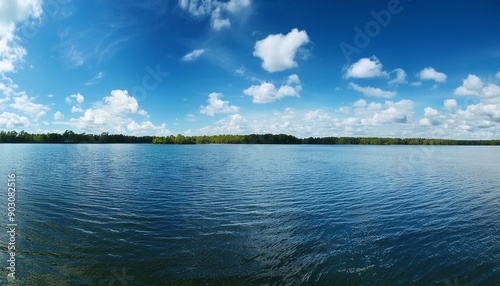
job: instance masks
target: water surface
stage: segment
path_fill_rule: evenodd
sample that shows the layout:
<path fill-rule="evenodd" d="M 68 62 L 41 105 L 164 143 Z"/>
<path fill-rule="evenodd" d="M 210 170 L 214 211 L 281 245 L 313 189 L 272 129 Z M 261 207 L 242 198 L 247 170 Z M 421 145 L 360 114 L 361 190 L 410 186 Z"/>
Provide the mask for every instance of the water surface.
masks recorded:
<path fill-rule="evenodd" d="M 6 186 L 8 172 L 17 174 L 17 258 L 16 273 L 18 285 L 290 285 L 309 284 L 338 285 L 378 285 L 385 284 L 408 285 L 499 285 L 500 274 L 500 149 L 493 147 L 437 146 L 208 145 L 179 146 L 173 145 L 60 145 L 2 144 L 0 148 L 0 184 Z M 0 238 L 3 282 L 7 274 L 6 232 Z M 7 223 L 6 206 L 0 209 L 3 226 Z M 6 192 L 2 192 L 1 199 L 7 204 Z"/>

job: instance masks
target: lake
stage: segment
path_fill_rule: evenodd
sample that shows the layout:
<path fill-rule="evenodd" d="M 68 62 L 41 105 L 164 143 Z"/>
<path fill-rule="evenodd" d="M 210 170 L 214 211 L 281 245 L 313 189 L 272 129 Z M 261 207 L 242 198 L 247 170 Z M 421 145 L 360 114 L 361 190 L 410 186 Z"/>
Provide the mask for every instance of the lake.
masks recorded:
<path fill-rule="evenodd" d="M 8 275 L 7 174 L 16 173 L 16 190 L 15 285 L 434 285 L 500 285 L 500 148 L 481 146 L 376 146 L 338 145 L 125 145 L 64 145 L 2 144 L 0 148 L 1 219 L 5 230 L 0 237 L 1 284 L 5 284 Z"/>

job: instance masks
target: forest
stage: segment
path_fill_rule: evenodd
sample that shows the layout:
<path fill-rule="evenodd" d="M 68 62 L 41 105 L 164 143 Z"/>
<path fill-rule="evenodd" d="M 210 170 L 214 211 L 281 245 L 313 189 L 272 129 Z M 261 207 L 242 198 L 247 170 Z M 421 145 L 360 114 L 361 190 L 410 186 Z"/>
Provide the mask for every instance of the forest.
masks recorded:
<path fill-rule="evenodd" d="M 225 135 L 203 136 L 185 136 L 180 134 L 176 136 L 156 137 L 152 140 L 154 144 L 328 144 L 332 145 L 337 144 L 372 145 L 500 145 L 500 140 L 461 140 L 439 139 L 413 138 L 390 138 L 368 137 L 311 137 L 301 139 L 291 135 L 281 134 L 261 134 L 239 135 Z"/>
<path fill-rule="evenodd" d="M 140 137 L 117 134 L 111 134 L 104 132 L 99 135 L 82 133 L 78 134 L 72 131 L 66 130 L 63 134 L 55 133 L 37 134 L 33 134 L 23 131 L 19 132 L 13 131 L 0 131 L 0 143 L 152 143 L 154 136 L 144 136 Z"/>
<path fill-rule="evenodd" d="M 24 131 L 19 132 L 13 131 L 0 131 L 0 143 L 66 143 L 70 144 L 81 143 L 101 144 L 114 143 L 142 143 L 165 144 L 328 144 L 332 145 L 337 144 L 372 145 L 500 145 L 500 140 L 462 140 L 440 139 L 412 138 L 391 138 L 369 137 L 320 137 L 298 138 L 294 136 L 285 134 L 261 134 L 239 135 L 221 135 L 185 136 L 180 134 L 160 137 L 154 136 L 134 136 L 118 134 L 111 134 L 104 132 L 98 135 L 82 133 L 79 134 L 69 130 L 67 130 L 63 133 L 32 134 Z"/>

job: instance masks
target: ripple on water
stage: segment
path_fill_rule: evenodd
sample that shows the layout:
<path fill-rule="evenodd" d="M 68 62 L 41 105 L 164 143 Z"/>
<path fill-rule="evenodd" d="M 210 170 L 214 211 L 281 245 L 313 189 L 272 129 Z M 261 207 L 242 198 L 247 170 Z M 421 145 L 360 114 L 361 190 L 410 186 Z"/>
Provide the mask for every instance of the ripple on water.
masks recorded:
<path fill-rule="evenodd" d="M 500 278 L 500 203 L 498 167 L 500 152 L 495 148 L 473 148 L 439 147 L 423 151 L 415 146 L 287 146 L 217 145 L 193 146 L 116 145 L 5 145 L 10 154 L 23 154 L 18 158 L 5 159 L 0 169 L 3 174 L 16 169 L 19 176 L 19 268 L 25 285 L 112 284 L 115 276 L 130 278 L 131 285 L 262 285 L 297 285 L 301 284 L 344 285 L 384 285 L 389 284 L 428 285 L 449 283 L 494 285 Z M 408 161 L 408 154 L 422 154 L 421 159 Z"/>

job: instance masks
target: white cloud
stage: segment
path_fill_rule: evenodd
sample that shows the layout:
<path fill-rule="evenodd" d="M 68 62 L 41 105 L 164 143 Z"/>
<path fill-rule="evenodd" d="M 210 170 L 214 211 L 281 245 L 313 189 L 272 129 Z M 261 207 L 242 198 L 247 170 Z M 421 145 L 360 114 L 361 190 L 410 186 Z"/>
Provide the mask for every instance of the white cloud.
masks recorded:
<path fill-rule="evenodd" d="M 104 98 L 105 105 L 102 108 L 112 114 L 139 114 L 143 112 L 143 110 L 139 110 L 139 106 L 137 100 L 133 97 L 128 95 L 128 92 L 125 90 L 112 90 L 111 95 Z"/>
<path fill-rule="evenodd" d="M 223 5 L 224 9 L 232 13 L 236 13 L 249 6 L 250 6 L 251 2 L 251 0 L 229 0 L 231 1 L 224 2 Z"/>
<path fill-rule="evenodd" d="M 179 4 L 182 9 L 186 10 L 191 14 L 194 16 L 203 16 L 209 14 L 212 9 L 213 1 L 214 0 L 179 0 Z"/>
<path fill-rule="evenodd" d="M 204 49 L 196 49 L 191 52 L 185 55 L 180 59 L 183 61 L 192 61 L 196 59 L 202 55 L 205 51 Z"/>
<path fill-rule="evenodd" d="M 247 128 L 243 127 L 248 122 L 245 118 L 239 114 L 233 114 L 216 122 L 214 126 L 206 126 L 200 129 L 202 134 L 240 134 L 246 132 Z"/>
<path fill-rule="evenodd" d="M 379 88 L 375 88 L 370 86 L 364 87 L 362 87 L 358 85 L 353 83 L 349 83 L 349 87 L 350 87 L 366 96 L 372 97 L 385 98 L 391 98 L 395 96 L 396 96 L 396 92 L 390 91 L 385 91 Z"/>
<path fill-rule="evenodd" d="M 480 78 L 473 74 L 469 74 L 467 78 L 463 82 L 461 86 L 457 87 L 454 91 L 454 95 L 465 96 L 474 96 L 479 98 L 483 103 L 488 104 L 500 104 L 500 86 L 490 83 L 486 85 Z"/>
<path fill-rule="evenodd" d="M 424 118 L 419 121 L 420 124 L 424 126 L 434 126 L 442 124 L 444 119 L 444 116 L 440 115 L 438 111 L 430 107 L 426 107 L 424 110 Z"/>
<path fill-rule="evenodd" d="M 390 84 L 406 84 L 406 78 L 407 74 L 406 73 L 403 69 L 399 68 L 398 68 L 391 72 L 392 73 L 396 73 L 396 77 L 388 82 Z"/>
<path fill-rule="evenodd" d="M 362 135 L 373 136 L 397 136 L 401 130 L 412 127 L 413 102 L 409 100 L 404 100 L 397 102 L 387 101 L 382 104 L 360 100 L 355 104 L 346 107 L 350 111 L 346 113 L 330 113 L 326 110 L 320 109 L 298 111 L 291 108 L 286 108 L 282 111 L 250 116 L 233 115 L 218 121 L 214 124 L 200 129 L 201 134 L 211 134 L 230 133 L 233 129 L 234 133 L 247 134 L 255 133 L 259 134 L 270 133 L 277 134 L 282 133 L 294 135 L 299 137 L 322 136 L 358 136 Z"/>
<path fill-rule="evenodd" d="M 444 108 L 449 111 L 454 112 L 457 108 L 458 105 L 456 100 L 454 99 L 447 99 L 445 100 L 444 101 Z"/>
<path fill-rule="evenodd" d="M 166 124 L 164 123 L 158 126 L 156 126 L 150 121 L 145 121 L 140 124 L 132 120 L 127 126 L 127 129 L 132 133 L 136 135 L 148 135 L 152 134 L 159 135 L 164 135 L 171 134 L 171 132 L 167 129 L 166 128 Z"/>
<path fill-rule="evenodd" d="M 24 91 L 20 92 L 15 91 L 18 87 L 10 78 L 6 76 L 6 73 L 16 72 L 18 65 L 22 63 L 27 53 L 26 49 L 19 44 L 20 38 L 15 34 L 18 23 L 31 24 L 29 20 L 39 20 L 42 13 L 41 0 L 13 0 L 9 1 L 2 1 L 0 4 L 0 74 L 2 78 L 2 82 L 0 82 L 0 91 L 6 96 L 0 100 L 0 104 L 8 102 L 14 97 L 14 103 L 10 104 L 10 107 L 17 109 L 27 114 L 38 117 L 43 116 L 49 108 L 45 105 L 33 103 L 34 98 L 29 98 Z M 12 113 L 3 113 L 2 122 L 9 128 L 19 125 L 22 126 L 29 126 L 26 117 L 20 117 Z"/>
<path fill-rule="evenodd" d="M 211 15 L 211 26 L 213 29 L 218 31 L 223 29 L 228 28 L 231 26 L 230 20 L 226 18 L 221 18 L 221 14 L 222 14 L 221 10 L 222 10 L 220 6 L 214 9 Z"/>
<path fill-rule="evenodd" d="M 85 110 L 83 116 L 76 118 L 71 118 L 67 124 L 73 126 L 79 130 L 92 133 L 108 132 L 121 133 L 128 132 L 132 134 L 144 134 L 147 130 L 159 134 L 164 134 L 169 132 L 164 125 L 155 126 L 151 123 L 146 121 L 139 124 L 132 117 L 137 116 L 144 117 L 148 116 L 147 112 L 139 108 L 136 98 L 129 96 L 127 90 L 113 90 L 109 96 L 103 98 L 101 102 L 94 104 L 93 107 Z"/>
<path fill-rule="evenodd" d="M 245 74 L 245 67 L 243 66 L 239 68 L 234 72 L 238 75 L 240 75 L 240 76 Z"/>
<path fill-rule="evenodd" d="M 190 122 L 195 122 L 196 120 L 196 116 L 193 114 L 187 114 L 185 118 L 184 117 L 185 121 Z"/>
<path fill-rule="evenodd" d="M 84 100 L 84 96 L 79 93 L 71 95 L 68 97 L 66 97 L 65 102 L 69 104 L 75 101 L 79 104 L 83 104 Z"/>
<path fill-rule="evenodd" d="M 28 52 L 21 46 L 16 43 L 14 34 L 10 33 L 0 38 L 0 73 L 14 72 L 16 68 L 16 65 L 24 60 L 24 57 Z"/>
<path fill-rule="evenodd" d="M 31 125 L 29 119 L 23 116 L 20 116 L 16 114 L 7 112 L 3 112 L 0 116 L 0 127 L 9 129 L 18 128 L 26 128 L 30 126 Z"/>
<path fill-rule="evenodd" d="M 13 98 L 14 102 L 10 104 L 10 107 L 19 110 L 28 115 L 36 117 L 40 117 L 44 116 L 49 109 L 49 107 L 42 104 L 38 104 L 33 102 L 35 98 L 30 98 L 25 94 L 20 95 L 22 96 L 15 97 Z"/>
<path fill-rule="evenodd" d="M 64 115 L 59 111 L 57 111 L 53 116 L 54 119 L 56 120 L 60 120 L 64 119 Z"/>
<path fill-rule="evenodd" d="M 298 50 L 302 46 L 306 44 L 310 41 L 306 31 L 299 31 L 295 28 L 285 35 L 281 34 L 268 35 L 265 39 L 256 42 L 254 49 L 253 55 L 262 59 L 262 66 L 266 71 L 271 72 L 283 71 L 284 70 L 294 68 L 298 66 L 297 62 L 294 60 Z"/>
<path fill-rule="evenodd" d="M 72 106 L 71 111 L 73 113 L 84 112 L 83 108 L 81 106 L 84 102 L 84 96 L 79 93 L 71 95 L 70 96 L 65 98 L 65 102 L 68 104 L 70 104 L 74 102 L 76 102 L 76 105 Z"/>
<path fill-rule="evenodd" d="M 215 114 L 224 113 L 235 113 L 239 111 L 239 107 L 235 106 L 231 106 L 228 101 L 224 101 L 220 99 L 223 95 L 221 93 L 217 93 L 213 92 L 213 93 L 209 94 L 207 102 L 209 102 L 209 105 L 205 106 L 200 106 L 200 112 L 201 114 L 205 114 L 210 116 L 214 116 Z"/>
<path fill-rule="evenodd" d="M 231 22 L 228 17 L 237 13 L 250 6 L 252 0 L 231 0 L 227 1 L 207 0 L 180 0 L 179 3 L 180 8 L 186 11 L 192 15 L 196 17 L 205 17 L 210 14 L 211 22 L 211 27 L 215 30 L 221 30 L 226 28 L 230 28 Z"/>
<path fill-rule="evenodd" d="M 281 85 L 278 90 L 273 83 L 265 82 L 258 85 L 254 85 L 244 90 L 244 94 L 248 95 L 253 97 L 253 103 L 261 104 L 266 103 L 270 103 L 288 96 L 295 97 L 300 97 L 299 93 L 302 88 L 300 84 L 300 78 L 295 74 L 289 76 L 285 85 Z"/>
<path fill-rule="evenodd" d="M 290 85 L 295 84 L 300 85 L 300 80 L 297 74 L 293 74 L 289 76 L 287 80 L 287 85 Z"/>
<path fill-rule="evenodd" d="M 419 76 L 420 80 L 434 80 L 435 82 L 439 82 L 441 83 L 446 81 L 447 77 L 447 75 L 441 72 L 437 72 L 434 68 L 431 67 L 427 67 L 420 71 Z"/>
<path fill-rule="evenodd" d="M 500 80 L 500 71 L 498 71 L 495 76 L 496 78 Z"/>
<path fill-rule="evenodd" d="M 479 95 L 481 99 L 484 103 L 491 103 L 500 104 L 500 86 L 499 86 L 495 84 L 488 84 L 488 85 L 481 89 L 481 91 Z"/>
<path fill-rule="evenodd" d="M 376 124 L 401 123 L 406 123 L 409 117 L 411 117 L 413 113 L 413 102 L 410 100 L 402 100 L 398 102 L 386 101 L 383 109 L 375 113 L 372 118 L 372 121 L 368 120 L 369 123 Z"/>
<path fill-rule="evenodd" d="M 41 0 L 11 0 L 9 1 L 2 1 L 0 5 L 0 73 L 14 72 L 16 70 L 16 66 L 24 60 L 24 57 L 27 53 L 26 49 L 19 44 L 19 39 L 15 34 L 17 24 L 26 22 L 31 19 L 36 20 L 40 19 L 42 13 Z"/>
<path fill-rule="evenodd" d="M 435 110 L 429 107 L 425 109 L 424 118 L 418 122 L 424 127 L 425 137 L 439 137 L 463 139 L 496 139 L 500 133 L 500 86 L 492 83 L 486 84 L 477 76 L 469 74 L 460 87 L 454 90 L 456 95 L 474 96 L 474 103 L 466 105 L 465 104 L 472 101 L 465 100 L 463 108 L 459 108 L 457 101 L 453 99 L 444 100 L 444 109 L 451 113 L 440 114 Z"/>
<path fill-rule="evenodd" d="M 30 18 L 39 19 L 43 11 L 41 5 L 43 0 L 12 0 L 8 1 L 2 1 L 0 12 L 0 36 L 3 36 L 13 31 L 15 24 L 19 22 L 24 22 Z"/>
<path fill-rule="evenodd" d="M 345 74 L 345 78 L 364 78 L 385 77 L 389 76 L 387 72 L 382 70 L 382 65 L 378 59 L 374 55 L 370 58 L 362 58 L 355 63 L 348 67 Z"/>
<path fill-rule="evenodd" d="M 443 112 L 431 107 L 424 108 L 422 118 L 414 119 L 414 103 L 410 100 L 375 102 L 370 102 L 364 99 L 360 99 L 347 106 L 342 106 L 331 113 L 327 109 L 295 110 L 290 108 L 260 115 L 231 115 L 199 130 L 203 134 L 237 133 L 242 134 L 285 133 L 300 137 L 337 136 L 354 136 L 409 137 L 466 139 L 497 139 L 500 132 L 500 104 L 486 104 L 481 102 L 467 106 L 464 110 L 456 109 L 457 103 L 454 99 L 444 101 L 444 109 L 453 112 Z"/>
<path fill-rule="evenodd" d="M 486 104 L 481 103 L 473 105 L 469 105 L 465 111 L 465 114 L 468 114 L 479 117 L 486 117 L 492 121 L 497 122 L 495 123 L 500 123 L 500 105 L 498 104 Z"/>
<path fill-rule="evenodd" d="M 101 70 L 97 75 L 92 78 L 92 79 L 85 83 L 85 85 L 92 85 L 97 84 L 100 80 L 101 79 L 104 77 L 104 74 Z"/>
<path fill-rule="evenodd" d="M 461 95 L 465 96 L 472 95 L 477 96 L 484 85 L 480 78 L 475 75 L 471 74 L 467 75 L 469 76 L 463 81 L 463 85 L 455 89 L 454 94 L 457 95 Z"/>
<path fill-rule="evenodd" d="M 77 113 L 84 112 L 84 110 L 79 106 L 72 106 L 71 111 L 73 113 Z"/>

